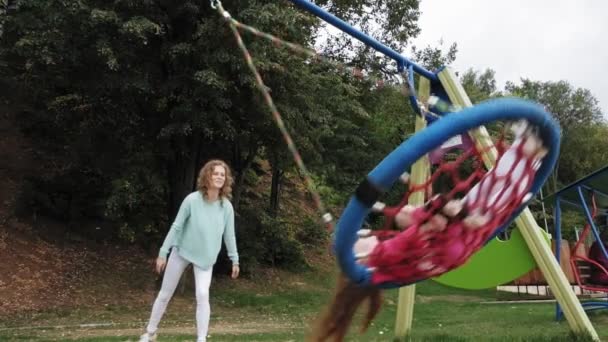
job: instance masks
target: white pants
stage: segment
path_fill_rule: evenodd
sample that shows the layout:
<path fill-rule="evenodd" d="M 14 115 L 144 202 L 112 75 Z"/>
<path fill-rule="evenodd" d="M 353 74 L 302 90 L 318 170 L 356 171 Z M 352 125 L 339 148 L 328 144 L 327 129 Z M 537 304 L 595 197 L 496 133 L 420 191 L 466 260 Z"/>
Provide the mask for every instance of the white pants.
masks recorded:
<path fill-rule="evenodd" d="M 179 256 L 178 251 L 174 249 L 171 254 L 167 263 L 160 291 L 154 303 L 150 319 L 146 331 L 151 334 L 155 333 L 168 304 L 173 295 L 180 278 L 186 268 L 190 262 Z M 198 342 L 205 342 L 207 337 L 210 315 L 209 290 L 212 274 L 212 267 L 205 269 L 193 265 L 195 279 L 196 297 L 197 305 L 196 314 Z"/>

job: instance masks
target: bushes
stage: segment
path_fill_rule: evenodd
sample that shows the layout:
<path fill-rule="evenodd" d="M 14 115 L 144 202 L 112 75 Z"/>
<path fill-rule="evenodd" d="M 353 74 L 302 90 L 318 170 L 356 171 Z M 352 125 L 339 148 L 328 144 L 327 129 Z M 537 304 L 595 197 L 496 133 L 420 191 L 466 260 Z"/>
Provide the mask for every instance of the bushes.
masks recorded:
<path fill-rule="evenodd" d="M 151 170 L 147 172 L 134 172 L 112 181 L 109 194 L 105 202 L 105 217 L 116 223 L 119 227 L 117 237 L 124 241 L 132 243 L 136 241 L 146 246 L 159 240 L 170 224 L 167 214 L 167 205 L 166 201 L 167 187 L 165 180 Z"/>
<path fill-rule="evenodd" d="M 294 271 L 301 271 L 309 268 L 305 258 L 305 249 L 315 249 L 325 243 L 327 235 L 323 226 L 315 223 L 312 219 L 299 212 L 294 215 L 299 218 L 298 222 L 290 222 L 281 218 L 274 218 L 258 208 L 251 206 L 238 211 L 236 222 L 238 246 L 243 272 L 248 273 L 254 272 L 257 268 L 265 266 L 278 267 Z"/>

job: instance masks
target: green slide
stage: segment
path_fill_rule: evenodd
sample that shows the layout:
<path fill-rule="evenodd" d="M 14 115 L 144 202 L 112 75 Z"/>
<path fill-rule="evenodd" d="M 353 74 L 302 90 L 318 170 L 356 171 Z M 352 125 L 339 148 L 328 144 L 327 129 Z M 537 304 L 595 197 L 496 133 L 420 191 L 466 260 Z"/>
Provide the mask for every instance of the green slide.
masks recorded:
<path fill-rule="evenodd" d="M 507 283 L 514 280 L 530 271 L 536 267 L 536 263 L 526 243 L 518 229 L 514 229 L 509 240 L 505 241 L 496 238 L 470 258 L 468 262 L 458 268 L 439 277 L 432 279 L 442 284 L 453 287 L 472 290 L 490 288 Z M 546 239 L 549 245 L 551 239 L 549 234 L 541 230 Z"/>

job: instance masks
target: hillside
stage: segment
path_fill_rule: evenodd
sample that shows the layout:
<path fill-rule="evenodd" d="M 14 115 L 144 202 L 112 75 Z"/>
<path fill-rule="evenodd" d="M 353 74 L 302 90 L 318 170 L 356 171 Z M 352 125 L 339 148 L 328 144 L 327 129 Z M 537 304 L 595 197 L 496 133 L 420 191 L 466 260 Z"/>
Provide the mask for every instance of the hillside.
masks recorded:
<path fill-rule="evenodd" d="M 53 238 L 52 233 L 63 229 L 59 224 L 42 218 L 25 217 L 21 219 L 14 214 L 17 205 L 20 188 L 28 174 L 37 170 L 33 152 L 14 124 L 8 109 L 0 107 L 0 161 L 0 204 L 0 260 L 0 314 L 9 315 L 20 312 L 29 312 L 47 309 L 73 306 L 85 300 L 94 305 L 99 301 L 103 301 L 104 291 L 99 292 L 100 296 L 91 296 L 90 290 L 98 290 L 99 286 L 90 286 L 94 284 L 101 284 L 99 279 L 111 279 L 109 286 L 118 286 L 125 295 L 115 299 L 128 299 L 137 288 L 145 287 L 143 283 L 134 282 L 130 275 L 149 273 L 149 260 L 139 248 L 123 248 L 86 242 L 66 242 Z M 130 286 L 122 288 L 126 283 Z"/>
<path fill-rule="evenodd" d="M 116 246 L 72 237 L 67 234 L 65 225 L 43 217 L 17 217 L 19 203 L 18 196 L 28 175 L 36 170 L 35 154 L 17 128 L 7 107 L 0 107 L 0 160 L 4 161 L 0 166 L 0 256 L 0 315 L 29 314 L 42 311 L 79 307 L 97 307 L 101 305 L 148 305 L 159 284 L 158 278 L 152 271 L 152 255 L 138 246 L 122 245 Z M 281 211 L 297 207 L 313 216 L 315 214 L 302 184 L 287 179 L 285 183 Z M 312 264 L 331 265 L 326 256 L 319 256 L 313 251 L 307 251 L 307 258 Z M 269 189 L 270 177 L 262 177 L 258 185 L 259 194 L 264 186 Z M 262 270 L 262 276 L 271 279 L 275 277 L 273 270 Z M 265 170 L 267 165 L 261 165 Z"/>

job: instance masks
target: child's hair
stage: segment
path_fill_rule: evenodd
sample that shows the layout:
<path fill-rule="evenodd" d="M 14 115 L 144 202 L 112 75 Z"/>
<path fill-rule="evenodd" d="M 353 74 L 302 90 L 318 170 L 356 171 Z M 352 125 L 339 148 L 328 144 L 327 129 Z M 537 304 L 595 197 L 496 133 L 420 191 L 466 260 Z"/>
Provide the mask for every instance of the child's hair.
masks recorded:
<path fill-rule="evenodd" d="M 331 303 L 314 328 L 311 336 L 308 340 L 311 342 L 332 341 L 336 342 L 343 341 L 356 311 L 366 299 L 369 299 L 368 308 L 364 318 L 360 332 L 365 332 L 380 309 L 382 302 L 382 294 L 380 289 L 375 287 L 365 287 L 359 286 L 351 282 L 341 273 L 337 280 L 336 291 Z"/>

